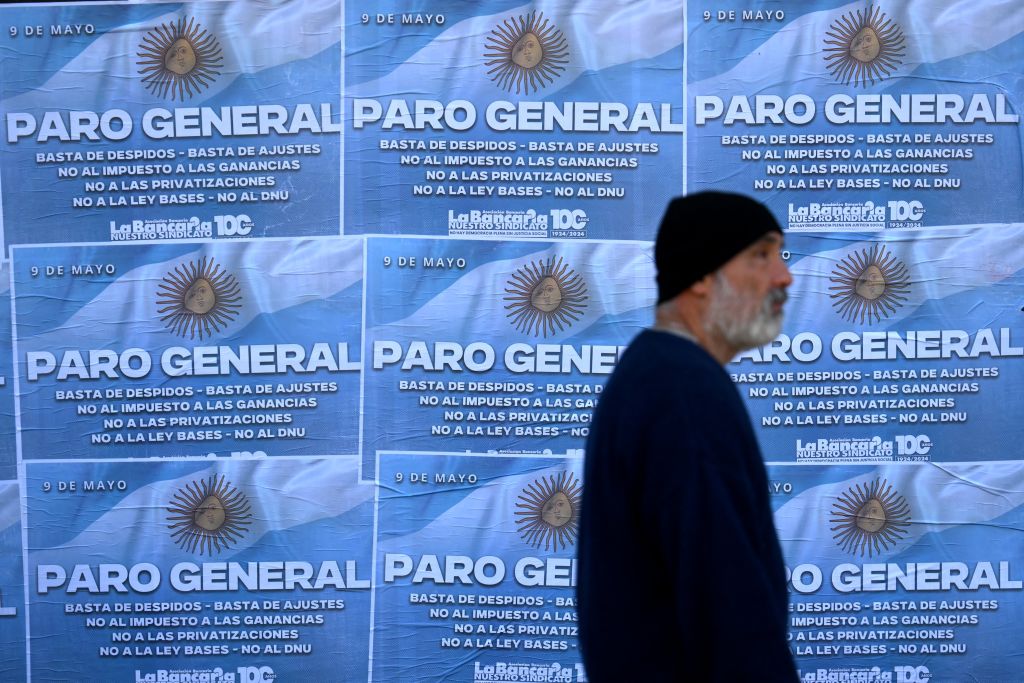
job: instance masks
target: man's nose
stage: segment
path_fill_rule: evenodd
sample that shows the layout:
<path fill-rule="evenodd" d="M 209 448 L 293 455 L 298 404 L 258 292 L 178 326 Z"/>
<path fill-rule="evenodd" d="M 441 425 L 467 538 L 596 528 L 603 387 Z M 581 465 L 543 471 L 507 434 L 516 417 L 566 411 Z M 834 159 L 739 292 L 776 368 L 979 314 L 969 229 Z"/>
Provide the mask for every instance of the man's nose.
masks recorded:
<path fill-rule="evenodd" d="M 793 281 L 793 278 L 785 262 L 781 257 L 778 258 L 776 271 L 774 274 L 774 285 L 777 287 L 787 287 L 791 285 Z"/>

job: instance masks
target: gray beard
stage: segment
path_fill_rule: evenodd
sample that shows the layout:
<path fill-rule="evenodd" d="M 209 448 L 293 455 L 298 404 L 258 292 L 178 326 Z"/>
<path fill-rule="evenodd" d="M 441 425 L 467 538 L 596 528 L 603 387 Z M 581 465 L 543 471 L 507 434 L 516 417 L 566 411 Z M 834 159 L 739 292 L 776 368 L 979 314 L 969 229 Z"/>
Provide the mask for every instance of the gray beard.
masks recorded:
<path fill-rule="evenodd" d="M 721 337 L 732 347 L 740 351 L 763 346 L 771 342 L 781 333 L 783 317 L 781 312 L 777 314 L 772 310 L 775 303 L 786 300 L 787 296 L 785 290 L 781 288 L 770 291 L 758 307 L 731 287 L 728 280 L 718 271 L 715 276 L 716 292 L 709 304 L 705 330 L 708 334 Z"/>

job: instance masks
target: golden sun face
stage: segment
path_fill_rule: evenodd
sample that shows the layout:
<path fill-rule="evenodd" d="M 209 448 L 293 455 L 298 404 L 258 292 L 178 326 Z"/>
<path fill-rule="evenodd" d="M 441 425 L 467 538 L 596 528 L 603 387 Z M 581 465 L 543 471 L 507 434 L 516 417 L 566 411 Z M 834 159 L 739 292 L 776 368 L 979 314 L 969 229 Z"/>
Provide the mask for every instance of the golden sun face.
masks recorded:
<path fill-rule="evenodd" d="M 553 528 L 561 527 L 568 523 L 572 520 L 574 512 L 572 504 L 566 494 L 561 491 L 558 491 L 544 503 L 541 516 L 542 520 Z"/>
<path fill-rule="evenodd" d="M 873 8 L 869 5 L 866 10 L 847 13 L 834 22 L 827 33 L 828 37 L 824 42 L 828 47 L 824 49 L 826 66 L 836 81 L 845 85 L 851 83 L 855 86 L 866 86 L 869 80 L 872 85 L 885 79 L 900 65 L 905 54 L 905 38 L 901 28 L 885 16 L 878 7 Z"/>
<path fill-rule="evenodd" d="M 587 289 L 582 277 L 569 267 L 561 257 L 556 258 L 552 256 L 545 260 L 530 263 L 518 269 L 507 283 L 505 301 L 506 315 L 519 331 L 546 337 L 558 331 L 563 331 L 579 319 L 587 305 Z"/>
<path fill-rule="evenodd" d="M 831 518 L 833 537 L 843 550 L 863 556 L 866 550 L 869 557 L 889 549 L 904 537 L 910 524 L 910 509 L 905 499 L 888 484 L 886 480 L 876 479 L 868 485 L 858 484 L 844 492 L 833 505 Z"/>
<path fill-rule="evenodd" d="M 512 51 L 512 60 L 515 64 L 524 69 L 531 69 L 537 66 L 543 59 L 544 53 L 537 36 L 531 32 L 527 32 L 524 36 L 517 41 Z"/>
<path fill-rule="evenodd" d="M 139 47 L 137 64 L 145 87 L 155 95 L 183 101 L 194 96 L 209 86 L 220 72 L 223 62 L 222 50 L 216 38 L 192 19 L 182 17 L 178 21 L 156 27 L 144 37 Z"/>
<path fill-rule="evenodd" d="M 522 539 L 534 547 L 539 547 L 543 541 L 544 550 L 558 551 L 574 544 L 577 535 L 582 489 L 579 480 L 571 473 L 563 472 L 556 477 L 552 476 L 536 480 L 523 490 L 517 503 L 516 522 Z"/>
<path fill-rule="evenodd" d="M 872 324 L 890 316 L 907 301 L 906 295 L 909 291 L 910 278 L 906 266 L 880 244 L 875 244 L 870 250 L 864 249 L 859 252 L 853 252 L 837 264 L 829 280 L 835 284 L 828 289 L 833 292 L 830 296 L 834 308 L 846 321 Z"/>
<path fill-rule="evenodd" d="M 870 498 L 858 511 L 856 517 L 856 524 L 862 531 L 872 534 L 879 532 L 885 526 L 886 518 L 884 507 L 881 502 L 875 498 Z"/>
<path fill-rule="evenodd" d="M 871 264 L 865 269 L 857 279 L 854 289 L 855 293 L 867 301 L 874 301 L 883 296 L 886 290 L 886 280 L 880 268 L 876 264 Z"/>
<path fill-rule="evenodd" d="M 198 335 L 200 340 L 225 326 L 236 317 L 241 307 L 240 286 L 234 276 L 227 273 L 209 257 L 203 257 L 198 263 L 193 261 L 179 266 L 166 276 L 158 288 L 158 313 L 168 330 L 183 337 L 187 335 L 193 339 Z"/>
<path fill-rule="evenodd" d="M 545 313 L 551 313 L 558 309 L 563 299 L 561 289 L 555 279 L 549 276 L 544 278 L 534 289 L 531 295 L 531 304 L 537 309 Z"/>
<path fill-rule="evenodd" d="M 175 493 L 167 509 L 170 514 L 167 519 L 172 538 L 179 547 L 190 552 L 197 552 L 201 555 L 222 551 L 241 539 L 251 521 L 251 508 L 246 496 L 226 482 L 224 476 L 212 475 L 209 479 L 199 482 L 193 481 Z"/>
<path fill-rule="evenodd" d="M 224 506 L 216 496 L 211 495 L 205 498 L 197 509 L 194 515 L 194 520 L 195 524 L 209 532 L 215 531 L 222 527 L 226 518 Z"/>
<path fill-rule="evenodd" d="M 485 42 L 488 74 L 499 87 L 510 92 L 515 88 L 515 94 L 529 94 L 554 82 L 554 78 L 560 75 L 568 61 L 568 44 L 562 33 L 537 11 L 511 18 L 493 30 Z"/>
<path fill-rule="evenodd" d="M 215 307 L 217 299 L 210 282 L 204 278 L 198 278 L 188 289 L 185 294 L 184 303 L 185 307 L 194 313 L 202 315 L 207 313 Z"/>
<path fill-rule="evenodd" d="M 851 42 L 849 50 L 850 56 L 862 63 L 871 63 L 877 58 L 881 50 L 881 48 L 878 36 L 871 27 L 864 27 L 856 35 Z"/>
<path fill-rule="evenodd" d="M 168 51 L 165 57 L 165 67 L 172 72 L 180 76 L 184 76 L 193 70 L 197 61 L 195 52 L 189 42 L 184 39 L 177 39 Z"/>

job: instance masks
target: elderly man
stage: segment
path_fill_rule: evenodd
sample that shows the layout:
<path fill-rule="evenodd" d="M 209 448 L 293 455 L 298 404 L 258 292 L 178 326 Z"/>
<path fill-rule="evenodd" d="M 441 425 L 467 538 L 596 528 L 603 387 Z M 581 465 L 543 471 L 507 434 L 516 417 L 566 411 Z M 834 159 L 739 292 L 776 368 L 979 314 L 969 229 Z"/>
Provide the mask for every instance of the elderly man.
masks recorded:
<path fill-rule="evenodd" d="M 784 569 L 769 502 L 766 472 L 747 411 L 723 366 L 740 351 L 766 344 L 779 335 L 790 274 L 781 257 L 784 236 L 765 206 L 741 195 L 708 192 L 672 200 L 662 221 L 654 248 L 659 296 L 654 327 L 641 333 L 623 355 L 599 402 L 587 445 L 579 552 L 579 617 L 584 660 L 590 681 L 701 681 L 745 682 L 796 681 L 797 675 L 787 643 L 787 596 Z"/>

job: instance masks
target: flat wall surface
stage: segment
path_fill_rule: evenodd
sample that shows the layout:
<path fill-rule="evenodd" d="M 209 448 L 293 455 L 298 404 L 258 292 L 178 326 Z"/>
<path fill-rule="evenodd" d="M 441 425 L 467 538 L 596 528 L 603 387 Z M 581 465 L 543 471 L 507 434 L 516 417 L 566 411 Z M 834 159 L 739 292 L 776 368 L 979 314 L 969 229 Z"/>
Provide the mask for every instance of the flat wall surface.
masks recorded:
<path fill-rule="evenodd" d="M 747 405 L 768 465 L 771 497 L 790 579 L 792 648 L 803 681 L 1007 681 L 1021 678 L 1024 571 L 1024 162 L 1020 115 L 1024 101 L 1024 3 L 1004 0 L 682 2 L 385 0 L 373 3 L 312 0 L 287 2 L 25 4 L 0 7 L 0 678 L 39 681 L 586 681 L 577 636 L 575 553 L 585 445 L 593 410 L 622 350 L 651 322 L 655 293 L 652 239 L 669 198 L 710 188 L 746 193 L 766 203 L 786 230 L 786 261 L 794 276 L 783 334 L 767 347 L 742 354 L 727 366 Z M 644 558 L 621 558 L 623 585 L 644 581 Z M 692 231 L 719 230 L 733 219 L 727 213 Z"/>

